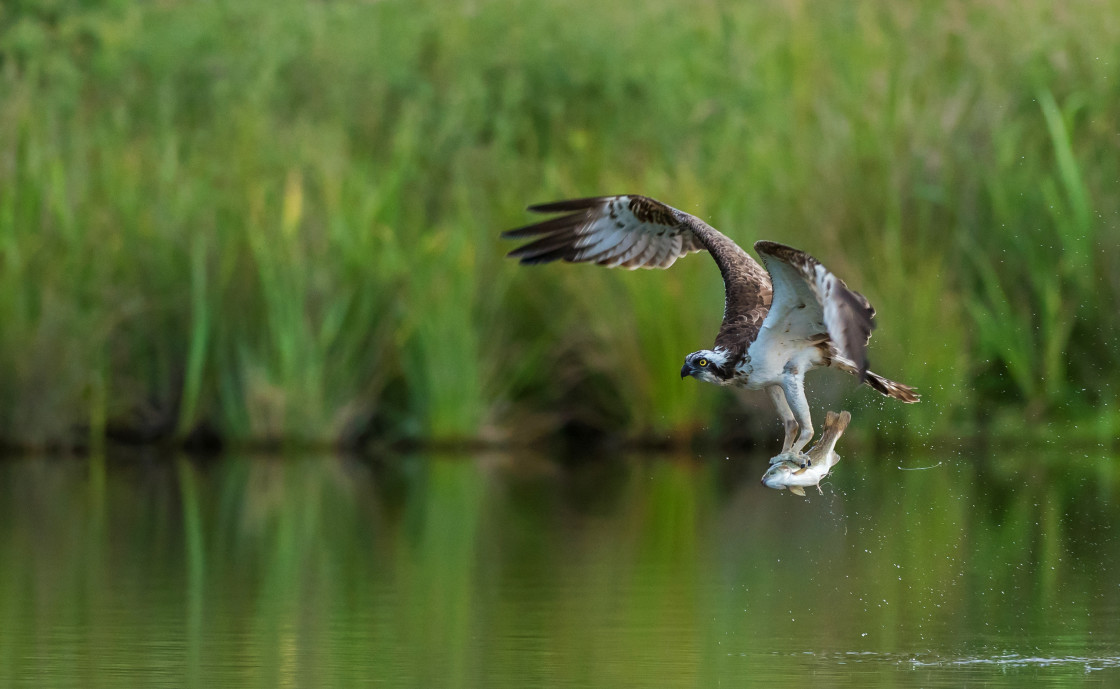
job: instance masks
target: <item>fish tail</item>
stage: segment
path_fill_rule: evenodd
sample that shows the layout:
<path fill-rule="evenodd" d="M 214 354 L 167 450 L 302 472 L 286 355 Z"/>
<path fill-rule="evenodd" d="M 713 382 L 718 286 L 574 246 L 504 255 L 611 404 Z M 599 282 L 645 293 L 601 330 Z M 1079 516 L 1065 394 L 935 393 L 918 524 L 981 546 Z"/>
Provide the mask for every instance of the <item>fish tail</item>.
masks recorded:
<path fill-rule="evenodd" d="M 825 427 L 820 440 L 822 447 L 827 447 L 830 451 L 848 426 L 851 419 L 851 415 L 848 411 L 836 412 L 830 411 L 826 413 Z"/>
<path fill-rule="evenodd" d="M 836 412 L 830 411 L 826 413 L 825 428 L 825 436 L 830 433 L 841 434 L 845 431 L 851 420 L 851 415 L 848 411 Z"/>
<path fill-rule="evenodd" d="M 846 411 L 838 413 L 829 410 L 826 415 L 823 432 L 817 443 L 807 453 L 815 464 L 824 461 L 830 461 L 834 463 L 840 459 L 834 455 L 834 449 L 837 442 L 850 423 L 851 417 L 850 413 Z"/>

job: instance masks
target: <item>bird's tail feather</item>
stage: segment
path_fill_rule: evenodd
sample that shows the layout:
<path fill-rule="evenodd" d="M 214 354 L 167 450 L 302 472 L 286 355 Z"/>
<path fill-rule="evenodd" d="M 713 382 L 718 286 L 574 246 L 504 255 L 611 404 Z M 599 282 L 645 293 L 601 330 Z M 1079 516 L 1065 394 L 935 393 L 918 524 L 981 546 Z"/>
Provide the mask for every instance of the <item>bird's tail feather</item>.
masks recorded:
<path fill-rule="evenodd" d="M 862 382 L 884 395 L 901 401 L 905 403 L 915 403 L 920 401 L 920 396 L 914 388 L 886 378 L 869 370 L 864 370 L 862 378 Z M 861 372 L 855 363 L 843 357 L 834 355 L 832 359 L 832 364 L 847 372 L 860 376 Z"/>
<path fill-rule="evenodd" d="M 865 383 L 877 391 L 884 395 L 901 401 L 907 403 L 915 403 L 920 400 L 920 396 L 914 388 L 883 377 L 871 371 L 867 371 L 865 381 Z"/>

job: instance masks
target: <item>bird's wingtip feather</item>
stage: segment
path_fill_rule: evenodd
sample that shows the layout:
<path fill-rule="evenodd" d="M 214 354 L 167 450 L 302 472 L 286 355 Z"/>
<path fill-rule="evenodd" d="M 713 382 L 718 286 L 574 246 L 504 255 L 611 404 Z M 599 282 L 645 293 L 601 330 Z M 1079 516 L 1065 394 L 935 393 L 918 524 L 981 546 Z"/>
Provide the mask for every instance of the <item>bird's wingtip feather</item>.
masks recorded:
<path fill-rule="evenodd" d="M 527 211 L 538 213 L 551 213 L 556 212 L 588 210 L 597 206 L 607 197 L 583 197 L 585 198 L 570 199 L 534 204 L 527 207 Z"/>

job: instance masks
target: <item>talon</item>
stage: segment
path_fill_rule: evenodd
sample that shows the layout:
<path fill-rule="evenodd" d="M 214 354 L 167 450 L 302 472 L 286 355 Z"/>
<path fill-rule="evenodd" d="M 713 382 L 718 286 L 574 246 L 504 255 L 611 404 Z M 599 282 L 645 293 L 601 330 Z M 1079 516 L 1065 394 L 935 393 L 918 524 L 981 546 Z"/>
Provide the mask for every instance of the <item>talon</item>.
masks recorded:
<path fill-rule="evenodd" d="M 784 461 L 788 461 L 797 464 L 799 460 L 799 456 L 793 453 L 784 451 L 770 459 L 770 465 L 778 464 Z"/>

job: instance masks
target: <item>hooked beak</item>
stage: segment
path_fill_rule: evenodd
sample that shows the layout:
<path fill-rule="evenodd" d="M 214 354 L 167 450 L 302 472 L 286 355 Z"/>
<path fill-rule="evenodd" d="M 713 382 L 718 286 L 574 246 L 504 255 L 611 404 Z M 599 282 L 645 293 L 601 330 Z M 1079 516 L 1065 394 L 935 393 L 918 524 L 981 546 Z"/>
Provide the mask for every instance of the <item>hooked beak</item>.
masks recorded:
<path fill-rule="evenodd" d="M 690 376 L 694 369 L 687 363 L 682 366 L 680 374 L 682 379 Z"/>

